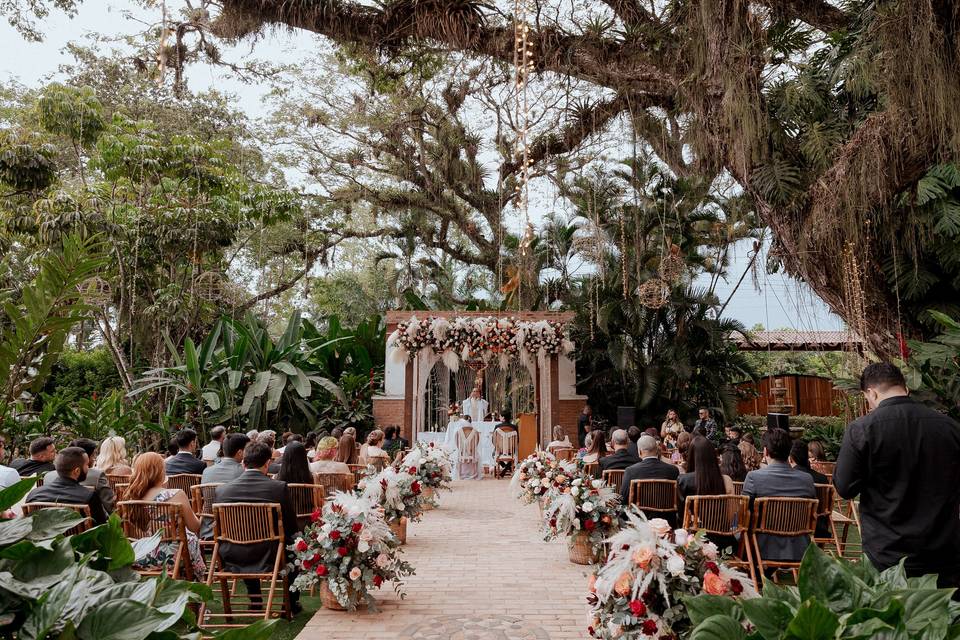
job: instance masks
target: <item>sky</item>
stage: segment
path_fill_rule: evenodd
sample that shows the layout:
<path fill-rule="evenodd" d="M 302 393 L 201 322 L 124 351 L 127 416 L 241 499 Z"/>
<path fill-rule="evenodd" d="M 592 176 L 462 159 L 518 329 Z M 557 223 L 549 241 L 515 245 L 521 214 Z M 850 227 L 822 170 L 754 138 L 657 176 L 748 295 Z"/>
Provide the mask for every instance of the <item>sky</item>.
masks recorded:
<path fill-rule="evenodd" d="M 63 49 L 71 41 L 82 41 L 85 34 L 95 32 L 109 35 L 141 32 L 145 26 L 125 15 L 127 8 L 139 17 L 146 12 L 140 4 L 115 0 L 88 1 L 82 4 L 76 17 L 71 19 L 55 11 L 41 24 L 46 39 L 39 43 L 27 42 L 4 21 L 0 21 L 0 82 L 17 81 L 29 87 L 36 86 L 48 79 L 55 79 L 59 64 L 71 61 Z M 759 272 L 759 289 L 754 288 L 750 274 L 746 277 L 730 301 L 724 315 L 739 320 L 749 328 L 760 323 L 766 327 L 805 330 L 835 330 L 843 328 L 843 324 L 806 285 L 782 274 L 766 274 L 762 268 Z M 193 90 L 215 88 L 232 96 L 237 106 L 255 118 L 265 116 L 264 104 L 269 87 L 242 83 L 213 66 L 199 65 L 190 67 L 188 81 Z M 320 38 L 313 34 L 275 30 L 265 35 L 252 51 L 257 58 L 294 62 L 314 55 L 325 47 Z M 749 263 L 750 241 L 735 246 L 730 272 L 730 282 L 721 282 L 716 290 L 720 300 L 726 300 Z M 251 54 L 251 49 L 248 45 L 236 47 L 229 52 L 234 60 Z"/>

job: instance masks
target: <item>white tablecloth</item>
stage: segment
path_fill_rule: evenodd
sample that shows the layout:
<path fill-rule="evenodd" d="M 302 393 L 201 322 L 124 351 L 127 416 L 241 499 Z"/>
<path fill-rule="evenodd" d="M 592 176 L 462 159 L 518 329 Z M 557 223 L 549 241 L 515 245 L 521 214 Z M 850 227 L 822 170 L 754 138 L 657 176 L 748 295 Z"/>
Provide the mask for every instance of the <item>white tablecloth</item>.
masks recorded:
<path fill-rule="evenodd" d="M 494 464 L 493 432 L 499 422 L 493 421 L 481 421 L 470 424 L 479 432 L 479 452 L 481 460 L 481 464 L 492 468 Z M 455 430 L 453 425 L 449 425 L 445 432 L 420 432 L 417 436 L 418 441 L 426 444 L 433 443 L 437 446 L 444 446 L 446 450 L 452 452 L 456 451 Z M 453 462 L 456 463 L 456 457 Z"/>

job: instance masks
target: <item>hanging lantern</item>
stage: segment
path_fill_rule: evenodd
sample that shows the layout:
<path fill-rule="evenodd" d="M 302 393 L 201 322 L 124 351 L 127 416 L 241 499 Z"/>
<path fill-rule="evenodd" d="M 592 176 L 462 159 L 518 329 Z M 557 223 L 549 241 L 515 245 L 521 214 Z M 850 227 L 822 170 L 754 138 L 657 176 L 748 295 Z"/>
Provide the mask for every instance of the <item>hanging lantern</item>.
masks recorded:
<path fill-rule="evenodd" d="M 679 254 L 680 248 L 675 244 L 670 247 L 670 253 L 662 258 L 658 270 L 661 279 L 666 282 L 671 283 L 675 283 L 682 275 L 686 268 L 685 262 Z"/>
<path fill-rule="evenodd" d="M 659 278 L 654 278 L 645 282 L 638 288 L 637 293 L 640 301 L 643 306 L 652 309 L 659 309 L 666 305 L 669 300 L 670 289 L 668 284 Z"/>

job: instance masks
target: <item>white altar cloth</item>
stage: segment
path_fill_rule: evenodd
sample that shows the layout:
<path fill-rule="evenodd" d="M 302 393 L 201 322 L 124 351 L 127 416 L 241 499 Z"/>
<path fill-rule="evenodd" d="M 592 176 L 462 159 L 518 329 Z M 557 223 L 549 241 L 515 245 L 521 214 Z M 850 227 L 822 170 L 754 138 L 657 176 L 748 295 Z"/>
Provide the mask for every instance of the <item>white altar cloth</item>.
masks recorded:
<path fill-rule="evenodd" d="M 499 423 L 497 421 L 483 421 L 470 423 L 479 434 L 479 445 L 478 449 L 482 465 L 493 468 L 494 462 L 493 432 Z M 445 432 L 420 432 L 417 436 L 418 441 L 426 444 L 433 443 L 437 446 L 442 446 L 448 451 L 452 453 L 456 451 L 455 433 L 459 425 L 449 424 Z M 454 467 L 458 457 L 454 456 Z M 454 472 L 454 478 L 458 477 Z"/>

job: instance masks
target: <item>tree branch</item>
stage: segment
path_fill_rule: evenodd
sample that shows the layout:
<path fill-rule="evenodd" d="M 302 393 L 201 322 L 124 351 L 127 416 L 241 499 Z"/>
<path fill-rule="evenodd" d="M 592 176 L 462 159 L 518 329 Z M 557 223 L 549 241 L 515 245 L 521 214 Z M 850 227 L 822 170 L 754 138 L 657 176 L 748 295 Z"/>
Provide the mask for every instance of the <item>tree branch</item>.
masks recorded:
<path fill-rule="evenodd" d="M 758 4 L 768 7 L 776 13 L 787 18 L 795 18 L 826 33 L 844 28 L 849 25 L 851 18 L 848 14 L 824 0 L 758 0 Z"/>

